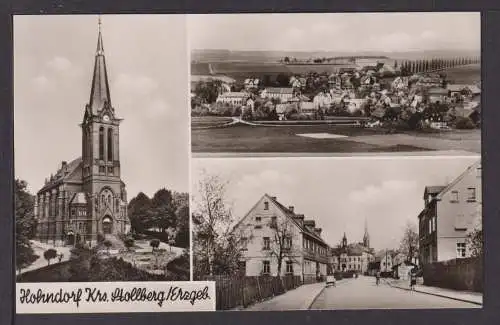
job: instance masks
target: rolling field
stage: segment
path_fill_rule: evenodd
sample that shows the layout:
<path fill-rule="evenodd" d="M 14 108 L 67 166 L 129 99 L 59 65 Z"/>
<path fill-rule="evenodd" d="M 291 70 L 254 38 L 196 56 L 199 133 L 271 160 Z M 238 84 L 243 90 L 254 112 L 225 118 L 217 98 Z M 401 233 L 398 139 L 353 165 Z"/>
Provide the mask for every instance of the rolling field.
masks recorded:
<path fill-rule="evenodd" d="M 191 64 L 191 75 L 204 75 L 209 74 L 210 70 L 214 75 L 225 75 L 240 80 L 251 77 L 255 77 L 262 78 L 264 74 L 275 78 L 279 74 L 291 75 L 296 74 L 306 74 L 310 72 L 323 73 L 335 73 L 344 65 L 326 64 L 321 64 L 287 65 L 278 63 L 238 62 L 214 62 L 210 63 L 204 62 L 196 62 Z"/>
<path fill-rule="evenodd" d="M 447 69 L 442 72 L 446 74 L 447 79 L 451 83 L 466 84 L 470 84 L 481 81 L 481 69 L 480 64 L 473 64 L 469 65 L 463 66 Z"/>

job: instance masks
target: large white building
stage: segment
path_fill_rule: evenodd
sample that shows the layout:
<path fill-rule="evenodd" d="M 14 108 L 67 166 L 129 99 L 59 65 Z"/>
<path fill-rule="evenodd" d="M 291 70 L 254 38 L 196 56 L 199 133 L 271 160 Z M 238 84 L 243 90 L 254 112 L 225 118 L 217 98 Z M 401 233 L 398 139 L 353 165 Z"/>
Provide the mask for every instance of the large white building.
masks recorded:
<path fill-rule="evenodd" d="M 270 88 L 265 88 L 261 93 L 261 98 L 273 99 L 273 98 L 278 100 L 282 103 L 284 103 L 290 101 L 294 95 L 294 89 L 290 87 L 268 87 Z"/>
<path fill-rule="evenodd" d="M 330 265 L 333 271 L 354 271 L 358 273 L 364 273 L 368 271 L 369 263 L 374 262 L 375 260 L 374 251 L 370 246 L 369 233 L 365 224 L 365 232 L 362 243 L 352 243 L 348 244 L 346 235 L 344 234 L 341 244 L 338 247 L 330 249 L 329 260 Z"/>
<path fill-rule="evenodd" d="M 217 103 L 227 104 L 237 106 L 242 106 L 246 105 L 247 101 L 250 97 L 250 94 L 246 92 L 226 92 L 219 95 L 216 100 Z"/>
<path fill-rule="evenodd" d="M 328 260 L 328 246 L 321 236 L 322 228 L 317 228 L 314 220 L 305 220 L 304 214 L 296 214 L 293 206 L 286 207 L 277 201 L 276 197 L 265 194 L 258 201 L 238 223 L 233 230 L 243 239 L 243 257 L 240 263 L 240 272 L 248 276 L 272 275 L 270 276 L 278 276 L 278 255 L 283 255 L 281 275 L 292 275 L 299 276 L 305 281 L 313 280 L 320 276 L 326 276 Z"/>

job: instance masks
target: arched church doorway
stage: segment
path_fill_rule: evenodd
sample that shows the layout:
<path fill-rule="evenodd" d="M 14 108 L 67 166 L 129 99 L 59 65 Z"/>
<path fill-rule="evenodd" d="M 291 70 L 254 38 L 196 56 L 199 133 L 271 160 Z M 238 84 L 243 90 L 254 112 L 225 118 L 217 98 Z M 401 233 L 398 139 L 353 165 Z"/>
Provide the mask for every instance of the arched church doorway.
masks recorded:
<path fill-rule="evenodd" d="M 69 245 L 74 245 L 75 243 L 75 236 L 74 232 L 70 230 L 66 234 L 66 244 Z"/>
<path fill-rule="evenodd" d="M 110 216 L 105 216 L 102 221 L 102 225 L 103 233 L 106 234 L 111 234 L 112 232 L 113 222 Z"/>

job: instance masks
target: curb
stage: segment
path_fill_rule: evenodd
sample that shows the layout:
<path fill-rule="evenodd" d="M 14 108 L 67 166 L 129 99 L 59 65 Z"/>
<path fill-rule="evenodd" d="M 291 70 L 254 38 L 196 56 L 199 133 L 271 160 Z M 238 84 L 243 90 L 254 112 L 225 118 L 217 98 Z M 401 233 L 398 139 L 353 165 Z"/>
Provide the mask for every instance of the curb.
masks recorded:
<path fill-rule="evenodd" d="M 310 310 L 312 306 L 318 298 L 323 292 L 327 287 L 326 288 L 326 283 L 322 288 L 315 296 L 312 300 L 311 302 L 308 306 L 306 310 Z M 340 280 L 337 281 L 337 282 L 338 283 Z"/>
<path fill-rule="evenodd" d="M 444 298 L 450 299 L 463 302 L 469 303 L 481 306 L 484 304 L 478 302 L 460 298 L 452 297 L 440 294 L 433 293 L 422 291 L 416 289 L 413 291 L 420 293 L 435 296 L 439 297 Z M 397 288 L 402 290 L 411 291 L 410 289 L 405 288 L 397 286 L 394 285 L 388 282 L 389 286 L 394 287 L 392 288 Z"/>
<path fill-rule="evenodd" d="M 321 295 L 326 288 L 326 284 L 325 286 L 323 286 L 321 290 L 315 295 L 310 304 L 309 303 L 307 307 L 306 310 L 310 310 L 312 306 L 320 295 Z"/>

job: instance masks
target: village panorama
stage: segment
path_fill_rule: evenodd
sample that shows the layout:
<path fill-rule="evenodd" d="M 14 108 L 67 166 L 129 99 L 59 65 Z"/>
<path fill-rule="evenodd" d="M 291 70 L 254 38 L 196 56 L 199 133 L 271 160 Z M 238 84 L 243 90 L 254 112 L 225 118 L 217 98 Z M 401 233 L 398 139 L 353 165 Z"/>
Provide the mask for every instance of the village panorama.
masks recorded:
<path fill-rule="evenodd" d="M 397 54 L 393 57 L 382 55 L 317 56 L 312 53 L 281 53 L 282 57 L 271 57 L 265 52 L 211 51 L 198 50 L 192 53 L 191 77 L 192 152 L 359 152 L 430 151 L 437 152 L 456 151 L 480 153 L 481 93 L 479 54 L 458 52 Z"/>

